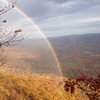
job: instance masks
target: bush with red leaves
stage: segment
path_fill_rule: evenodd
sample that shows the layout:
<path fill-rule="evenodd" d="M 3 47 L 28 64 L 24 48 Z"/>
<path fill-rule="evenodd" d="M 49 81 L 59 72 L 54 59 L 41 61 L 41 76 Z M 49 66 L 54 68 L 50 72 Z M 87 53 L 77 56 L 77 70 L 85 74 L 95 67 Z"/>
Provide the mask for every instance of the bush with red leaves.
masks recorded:
<path fill-rule="evenodd" d="M 100 100 L 100 74 L 99 76 L 95 78 L 86 76 L 76 77 L 78 78 L 68 80 L 65 82 L 65 86 L 64 87 L 66 92 L 70 91 L 72 93 L 76 92 L 75 91 L 75 86 L 76 86 L 86 94 L 90 100 Z"/>

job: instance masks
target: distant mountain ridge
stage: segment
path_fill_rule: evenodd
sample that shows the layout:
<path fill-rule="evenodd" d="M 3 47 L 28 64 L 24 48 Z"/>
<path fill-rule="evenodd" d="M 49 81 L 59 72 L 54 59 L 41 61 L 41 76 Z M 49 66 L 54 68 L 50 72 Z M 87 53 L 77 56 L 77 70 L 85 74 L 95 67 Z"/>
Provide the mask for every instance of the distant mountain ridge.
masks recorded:
<path fill-rule="evenodd" d="M 53 44 L 55 48 L 55 46 L 59 47 L 59 46 L 67 48 L 75 45 L 79 47 L 81 48 L 79 49 L 89 49 L 93 50 L 98 53 L 100 53 L 100 34 L 84 34 L 82 35 L 76 35 L 64 36 L 55 38 L 51 38 L 49 39 L 52 44 L 52 46 Z"/>

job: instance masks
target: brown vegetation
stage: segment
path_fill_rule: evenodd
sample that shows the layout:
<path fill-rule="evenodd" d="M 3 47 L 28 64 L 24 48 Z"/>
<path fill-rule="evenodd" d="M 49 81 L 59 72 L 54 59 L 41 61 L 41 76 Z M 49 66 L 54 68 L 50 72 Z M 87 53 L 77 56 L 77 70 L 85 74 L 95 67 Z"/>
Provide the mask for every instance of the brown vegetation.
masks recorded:
<path fill-rule="evenodd" d="M 72 95 L 75 91 L 78 91 L 74 89 L 76 88 L 76 87 L 83 91 L 87 96 L 88 96 L 89 100 L 99 100 L 100 98 L 100 76 L 93 78 L 93 77 L 83 76 L 76 78 L 67 80 L 65 83 L 65 86 L 64 87 L 67 93 L 69 90 Z"/>
<path fill-rule="evenodd" d="M 4 68 L 0 68 L 0 100 L 88 100 L 88 98 L 81 90 L 77 88 L 75 92 L 72 95 L 70 92 L 66 92 L 64 89 L 64 85 L 65 83 L 61 81 L 61 77 L 59 77 L 51 75 L 45 75 L 33 74 L 33 75 L 22 73 L 24 74 L 20 74 L 14 73 L 16 72 L 11 69 Z M 78 96 L 79 95 L 81 96 Z"/>

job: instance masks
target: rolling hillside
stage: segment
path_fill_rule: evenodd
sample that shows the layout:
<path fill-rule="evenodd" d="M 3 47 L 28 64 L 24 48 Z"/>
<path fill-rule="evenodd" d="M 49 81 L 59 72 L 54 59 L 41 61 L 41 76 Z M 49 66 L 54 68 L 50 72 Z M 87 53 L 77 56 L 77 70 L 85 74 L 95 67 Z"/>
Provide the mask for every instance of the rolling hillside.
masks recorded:
<path fill-rule="evenodd" d="M 69 77 L 75 76 L 79 76 L 83 74 L 91 76 L 97 76 L 100 72 L 100 34 L 87 34 L 85 35 L 76 35 L 68 36 L 53 38 L 49 38 L 50 41 L 52 45 L 55 50 L 59 60 L 61 64 L 62 72 L 63 70 L 63 75 Z M 8 56 L 9 54 L 11 59 L 12 59 L 13 57 L 13 61 L 11 60 L 9 60 L 8 58 L 8 62 L 11 62 L 9 65 L 13 67 L 13 66 L 15 67 L 16 66 L 17 68 L 26 70 L 27 68 L 25 67 L 27 67 L 34 73 L 44 73 L 55 74 L 59 74 L 59 72 L 56 66 L 56 63 L 50 50 L 47 45 L 43 39 L 29 39 L 31 40 L 26 40 L 24 41 L 19 45 L 15 47 L 10 48 L 8 51 L 9 51 Z M 12 61 L 14 63 L 12 64 Z M 23 67 L 23 68 L 21 67 L 22 65 Z M 20 65 L 17 65 L 18 64 Z"/>
<path fill-rule="evenodd" d="M 57 53 L 59 59 L 61 63 L 62 69 L 65 76 L 78 76 L 82 74 L 88 75 L 92 76 L 99 75 L 100 71 L 100 34 L 88 34 L 84 35 L 79 35 L 67 36 L 55 38 L 51 38 L 50 40 Z"/>

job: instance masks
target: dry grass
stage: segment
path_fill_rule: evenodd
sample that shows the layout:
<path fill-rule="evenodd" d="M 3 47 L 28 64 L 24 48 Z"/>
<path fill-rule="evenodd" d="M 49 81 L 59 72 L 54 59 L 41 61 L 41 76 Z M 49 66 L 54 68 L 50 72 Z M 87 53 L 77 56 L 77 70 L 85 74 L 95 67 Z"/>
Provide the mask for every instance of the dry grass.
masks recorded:
<path fill-rule="evenodd" d="M 63 87 L 64 85 L 65 84 L 61 82 L 60 80 L 59 82 L 59 77 L 54 76 L 50 75 L 38 75 L 34 74 L 36 75 L 17 74 L 13 71 L 12 71 L 9 69 L 4 68 L 0 68 L 0 100 L 88 100 L 86 96 L 79 90 L 77 88 L 77 92 L 73 93 L 75 94 L 66 93 Z"/>

